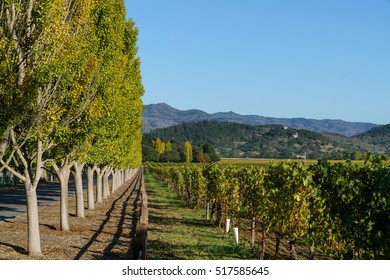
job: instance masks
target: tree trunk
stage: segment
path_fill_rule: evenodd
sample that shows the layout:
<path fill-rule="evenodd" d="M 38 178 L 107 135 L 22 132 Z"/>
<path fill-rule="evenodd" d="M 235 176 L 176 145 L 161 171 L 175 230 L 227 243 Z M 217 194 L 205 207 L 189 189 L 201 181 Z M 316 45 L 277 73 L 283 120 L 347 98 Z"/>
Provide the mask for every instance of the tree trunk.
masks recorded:
<path fill-rule="evenodd" d="M 25 186 L 27 205 L 27 215 L 28 237 L 28 252 L 30 256 L 37 256 L 42 255 L 41 248 L 40 234 L 39 225 L 39 219 L 38 202 L 37 197 L 36 188 L 32 187 L 29 182 L 25 182 Z"/>
<path fill-rule="evenodd" d="M 117 185 L 116 188 L 118 188 L 126 181 L 127 181 L 128 172 L 125 170 L 120 170 L 118 174 L 116 185 Z"/>
<path fill-rule="evenodd" d="M 127 174 L 126 179 L 125 177 L 124 182 L 129 180 L 133 177 L 134 169 L 129 169 L 128 171 L 127 169 L 127 173 L 126 171 Z"/>
<path fill-rule="evenodd" d="M 116 188 L 114 189 L 118 189 L 126 179 L 127 175 L 126 174 L 126 170 L 120 170 L 117 172 L 116 179 Z"/>
<path fill-rule="evenodd" d="M 102 188 L 102 183 L 103 173 L 99 167 L 97 170 L 97 174 L 96 195 L 96 203 L 102 203 L 103 201 L 103 196 L 102 192 L 103 192 Z"/>
<path fill-rule="evenodd" d="M 120 171 L 118 170 L 113 170 L 111 174 L 112 174 L 112 178 L 111 191 L 112 194 L 116 191 L 118 184 L 120 173 Z"/>
<path fill-rule="evenodd" d="M 33 171 L 31 165 L 27 164 L 26 160 L 19 149 L 18 153 L 24 166 L 24 178 L 19 178 L 24 180 L 27 205 L 27 212 L 28 234 L 28 251 L 30 256 L 38 256 L 42 254 L 41 250 L 41 246 L 39 224 L 39 212 L 37 195 L 36 190 L 38 186 L 42 173 L 43 164 L 42 159 L 43 152 L 42 141 L 38 139 L 37 143 L 36 166 Z M 31 177 L 30 174 L 35 174 Z M 14 175 L 19 175 L 15 173 Z"/>
<path fill-rule="evenodd" d="M 113 168 L 111 167 L 106 167 L 105 170 L 103 180 L 103 199 L 107 199 L 111 193 L 110 184 L 109 176 L 113 173 Z"/>
<path fill-rule="evenodd" d="M 120 170 L 115 173 L 115 191 L 119 188 L 122 183 L 124 177 L 123 170 Z"/>
<path fill-rule="evenodd" d="M 88 209 L 93 210 L 95 209 L 94 189 L 94 184 L 93 179 L 94 181 L 94 175 L 95 167 L 96 166 L 92 167 L 88 165 L 87 172 L 87 201 Z"/>
<path fill-rule="evenodd" d="M 68 174 L 64 174 L 62 179 L 60 179 L 61 187 L 61 199 L 60 197 L 61 203 L 61 207 L 60 212 L 61 218 L 60 227 L 62 231 L 69 231 L 70 229 L 69 223 L 68 196 L 69 194 L 68 189 L 68 185 L 69 177 L 70 173 Z"/>
<path fill-rule="evenodd" d="M 107 186 L 108 196 L 110 196 L 114 192 L 113 188 L 114 176 L 114 172 L 113 168 L 110 168 L 107 174 Z M 111 176 L 111 181 L 110 179 Z"/>
<path fill-rule="evenodd" d="M 108 181 L 109 172 L 107 171 L 106 170 L 103 174 L 103 184 L 102 195 L 104 200 L 108 198 L 109 194 L 109 190 Z"/>
<path fill-rule="evenodd" d="M 69 221 L 68 200 L 69 196 L 68 195 L 68 185 L 70 173 L 70 170 L 73 164 L 64 164 L 63 163 L 61 167 L 58 167 L 55 163 L 53 166 L 55 170 L 60 181 L 61 186 L 60 201 L 60 227 L 62 231 L 68 231 L 70 230 Z"/>
<path fill-rule="evenodd" d="M 79 217 L 85 217 L 84 204 L 83 188 L 82 175 L 83 168 L 85 164 L 86 163 L 74 163 L 75 175 L 75 179 L 76 199 L 76 216 Z"/>
<path fill-rule="evenodd" d="M 126 180 L 127 182 L 128 172 L 127 170 L 121 170 L 118 175 L 117 186 L 118 189 Z"/>
<path fill-rule="evenodd" d="M 11 128 L 8 128 L 4 134 L 3 137 L 0 138 L 0 160 L 2 159 L 7 149 L 8 145 L 9 138 L 11 130 Z"/>

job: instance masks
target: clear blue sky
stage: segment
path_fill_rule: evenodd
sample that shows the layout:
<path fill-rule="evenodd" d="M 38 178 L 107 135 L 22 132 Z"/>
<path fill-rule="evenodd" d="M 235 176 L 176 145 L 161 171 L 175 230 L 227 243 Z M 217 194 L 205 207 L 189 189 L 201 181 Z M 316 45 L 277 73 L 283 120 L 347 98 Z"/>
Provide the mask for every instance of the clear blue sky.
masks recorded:
<path fill-rule="evenodd" d="M 144 104 L 164 102 L 178 109 L 200 109 L 210 113 L 222 111 L 232 111 L 242 114 L 253 114 L 271 117 L 301 117 L 319 119 L 338 119 L 386 124 L 390 122 L 390 0 L 173 0 L 124 0 L 128 17 L 133 18 L 140 31 L 138 44 L 142 65 L 143 83 L 145 87 Z"/>

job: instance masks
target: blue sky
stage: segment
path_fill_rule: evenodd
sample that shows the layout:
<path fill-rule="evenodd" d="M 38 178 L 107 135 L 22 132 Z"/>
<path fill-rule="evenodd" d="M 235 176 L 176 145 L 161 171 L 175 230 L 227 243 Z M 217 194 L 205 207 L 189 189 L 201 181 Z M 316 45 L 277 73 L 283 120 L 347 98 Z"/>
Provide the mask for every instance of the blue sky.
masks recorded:
<path fill-rule="evenodd" d="M 138 43 L 142 66 L 143 83 L 145 87 L 144 104 L 164 102 L 178 109 L 200 109 L 209 113 L 232 111 L 242 114 L 253 114 L 271 117 L 301 117 L 319 119 L 338 119 L 385 124 L 390 123 L 390 0 L 188 0 L 124 0 L 128 17 L 133 18 L 140 31 Z"/>

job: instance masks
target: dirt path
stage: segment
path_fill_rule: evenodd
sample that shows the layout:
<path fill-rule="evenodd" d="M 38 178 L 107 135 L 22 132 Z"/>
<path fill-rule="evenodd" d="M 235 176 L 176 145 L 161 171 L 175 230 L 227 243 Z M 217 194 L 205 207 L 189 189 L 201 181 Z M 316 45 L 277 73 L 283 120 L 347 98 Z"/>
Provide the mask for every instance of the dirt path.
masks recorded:
<path fill-rule="evenodd" d="M 132 250 L 131 245 L 137 211 L 139 179 L 137 175 L 133 180 L 124 184 L 113 194 L 101 204 L 96 204 L 96 210 L 90 210 L 86 209 L 85 218 L 79 218 L 75 216 L 75 197 L 69 198 L 69 211 L 70 215 L 69 219 L 71 231 L 67 232 L 63 232 L 59 230 L 60 213 L 59 202 L 53 205 L 40 208 L 40 225 L 42 250 L 43 256 L 32 258 L 27 254 L 27 228 L 26 213 L 14 219 L 0 223 L 0 259 L 9 259 L 13 260 L 22 259 L 37 259 L 64 260 L 83 259 L 87 260 L 106 259 L 132 259 Z"/>

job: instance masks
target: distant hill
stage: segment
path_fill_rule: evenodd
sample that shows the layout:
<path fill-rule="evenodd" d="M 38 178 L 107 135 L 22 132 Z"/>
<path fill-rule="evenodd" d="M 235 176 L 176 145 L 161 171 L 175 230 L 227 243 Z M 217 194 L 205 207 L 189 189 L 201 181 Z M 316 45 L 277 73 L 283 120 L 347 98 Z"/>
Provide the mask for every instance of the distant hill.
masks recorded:
<path fill-rule="evenodd" d="M 390 124 L 386 125 L 385 125 L 372 128 L 370 131 L 360 134 L 355 137 L 363 142 L 373 145 L 382 147 L 385 153 L 390 155 Z"/>
<path fill-rule="evenodd" d="M 372 123 L 350 122 L 339 120 L 320 120 L 300 118 L 274 118 L 255 115 L 242 115 L 231 112 L 222 112 L 211 114 L 209 114 L 203 111 L 194 109 L 190 110 L 178 110 L 164 103 L 160 103 L 156 104 L 146 105 L 143 112 L 143 121 L 144 123 L 143 132 L 146 133 L 159 128 L 167 127 L 186 122 L 206 120 L 226 121 L 252 125 L 257 125 L 278 124 L 298 129 L 304 129 L 317 132 L 323 132 L 336 133 L 348 136 L 350 136 L 363 133 L 378 125 Z"/>
<path fill-rule="evenodd" d="M 303 129 L 296 129 L 281 125 L 265 125 L 257 126 L 228 122 L 202 120 L 204 121 L 184 123 L 170 127 L 157 129 L 144 135 L 145 138 L 152 139 L 159 138 L 165 141 L 173 141 L 181 143 L 188 140 L 195 145 L 201 145 L 205 143 L 209 143 L 215 147 L 221 157 L 246 157 L 269 158 L 295 158 L 305 156 L 312 159 L 323 158 L 335 159 L 358 158 L 364 153 L 370 152 L 375 153 L 383 153 L 387 151 L 381 144 L 373 134 L 377 134 L 386 139 L 390 139 L 383 134 L 388 132 L 390 126 L 383 128 L 383 133 L 375 132 L 382 131 L 380 126 L 368 132 L 355 137 L 347 137 L 339 134 L 321 133 L 311 131 Z"/>

